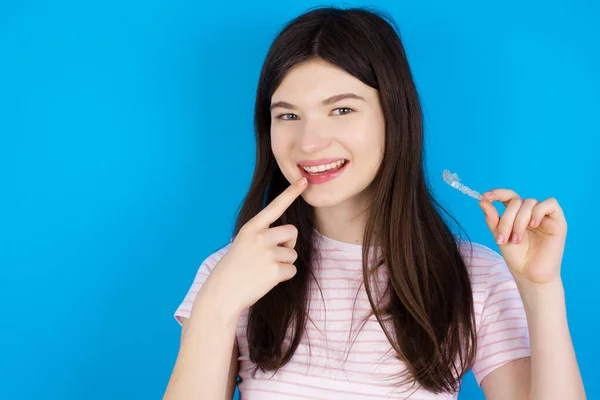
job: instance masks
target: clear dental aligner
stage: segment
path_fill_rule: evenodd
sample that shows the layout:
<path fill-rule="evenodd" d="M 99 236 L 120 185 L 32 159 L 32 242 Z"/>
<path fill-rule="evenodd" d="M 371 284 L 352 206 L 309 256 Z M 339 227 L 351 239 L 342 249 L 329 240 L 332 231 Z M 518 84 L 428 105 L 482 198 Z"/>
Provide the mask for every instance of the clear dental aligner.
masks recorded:
<path fill-rule="evenodd" d="M 445 182 L 451 186 L 459 190 L 463 193 L 469 196 L 478 200 L 480 200 L 483 198 L 479 192 L 475 191 L 460 183 L 460 179 L 457 174 L 452 172 L 448 170 L 444 170 L 442 177 Z"/>

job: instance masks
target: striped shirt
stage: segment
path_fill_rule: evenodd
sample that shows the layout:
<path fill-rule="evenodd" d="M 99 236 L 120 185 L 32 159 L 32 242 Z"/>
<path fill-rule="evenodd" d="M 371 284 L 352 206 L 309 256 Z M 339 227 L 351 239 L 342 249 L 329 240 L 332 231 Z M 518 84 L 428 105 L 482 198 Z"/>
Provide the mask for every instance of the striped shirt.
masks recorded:
<path fill-rule="evenodd" d="M 239 375 L 242 380 L 238 385 L 242 400 L 298 399 L 343 400 L 374 399 L 448 400 L 457 398 L 458 393 L 435 394 L 417 386 L 399 386 L 397 376 L 405 370 L 405 364 L 398 360 L 380 325 L 374 316 L 365 318 L 371 310 L 364 287 L 362 275 L 362 245 L 337 242 L 315 231 L 317 264 L 314 272 L 319 284 L 311 287 L 309 318 L 303 339 L 290 361 L 276 373 L 257 371 L 255 377 L 251 376 L 254 364 L 250 361 L 246 333 L 248 310 L 242 313 L 237 326 L 236 339 L 239 350 Z M 530 356 L 527 322 L 522 302 L 514 280 L 501 255 L 482 245 L 472 242 L 473 254 L 468 244 L 462 245 L 461 250 L 468 268 L 472 285 L 478 344 L 476 359 L 472 369 L 478 385 L 493 370 L 515 359 Z M 196 295 L 214 267 L 227 251 L 229 244 L 208 257 L 201 265 L 190 289 L 175 313 L 175 317 L 179 323 L 189 316 Z M 385 272 L 374 279 L 386 280 Z"/>

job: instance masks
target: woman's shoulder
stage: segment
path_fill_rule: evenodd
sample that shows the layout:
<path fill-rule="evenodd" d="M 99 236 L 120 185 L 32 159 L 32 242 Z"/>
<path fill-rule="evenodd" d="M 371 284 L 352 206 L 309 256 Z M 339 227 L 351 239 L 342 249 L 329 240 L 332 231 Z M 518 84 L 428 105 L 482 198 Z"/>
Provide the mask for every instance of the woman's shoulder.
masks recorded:
<path fill-rule="evenodd" d="M 217 247 L 216 250 L 209 251 L 203 260 L 200 266 L 200 270 L 204 266 L 208 267 L 210 270 L 223 258 L 230 248 L 232 243 L 230 243 Z"/>
<path fill-rule="evenodd" d="M 232 243 L 220 246 L 217 250 L 214 250 L 209 253 L 200 264 L 195 274 L 193 281 L 186 294 L 185 297 L 176 310 L 175 315 L 176 320 L 181 324 L 183 324 L 183 319 L 189 317 L 197 294 L 206 281 L 208 277 L 214 268 L 227 252 Z"/>
<path fill-rule="evenodd" d="M 462 241 L 458 246 L 462 256 L 468 266 L 474 267 L 491 266 L 505 262 L 501 254 L 489 247 L 477 242 Z"/>
<path fill-rule="evenodd" d="M 489 282 L 489 278 L 500 277 L 510 273 L 503 257 L 498 252 L 487 246 L 477 242 L 465 242 L 460 243 L 459 248 L 466 265 L 468 271 L 473 283 Z"/>
<path fill-rule="evenodd" d="M 194 279 L 194 283 L 198 288 L 203 284 L 215 267 L 218 264 L 228 251 L 232 243 L 229 243 L 225 245 L 221 245 L 214 250 L 209 251 L 204 257 L 199 265 L 196 270 Z"/>

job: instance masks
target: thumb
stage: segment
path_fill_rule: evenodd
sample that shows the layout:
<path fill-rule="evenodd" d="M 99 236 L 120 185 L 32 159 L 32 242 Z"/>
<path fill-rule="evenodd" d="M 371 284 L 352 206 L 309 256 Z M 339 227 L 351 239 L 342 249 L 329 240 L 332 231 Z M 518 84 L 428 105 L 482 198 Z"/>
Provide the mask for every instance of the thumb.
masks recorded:
<path fill-rule="evenodd" d="M 494 204 L 484 200 L 480 200 L 479 204 L 484 213 L 487 226 L 488 226 L 494 237 L 496 237 L 497 229 L 500 219 L 497 209 L 492 205 Z"/>

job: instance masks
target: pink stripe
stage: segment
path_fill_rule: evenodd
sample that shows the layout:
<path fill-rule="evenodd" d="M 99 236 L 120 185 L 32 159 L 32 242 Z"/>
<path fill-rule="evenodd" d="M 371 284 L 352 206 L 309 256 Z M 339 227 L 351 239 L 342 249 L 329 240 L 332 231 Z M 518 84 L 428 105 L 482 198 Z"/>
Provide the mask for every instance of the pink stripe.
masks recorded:
<path fill-rule="evenodd" d="M 510 341 L 519 340 L 527 340 L 530 338 L 527 336 L 518 336 L 520 337 L 509 338 L 496 341 L 487 343 L 481 346 L 478 346 L 477 349 L 480 350 L 487 347 L 501 343 L 505 343 Z"/>
<path fill-rule="evenodd" d="M 353 379 L 343 383 L 367 385 L 387 388 L 388 387 L 393 387 L 398 384 L 394 382 L 388 384 L 369 381 L 367 382 L 354 379 L 354 377 L 350 377 Z M 281 375 L 285 375 L 288 374 L 302 376 L 310 378 L 324 379 L 324 375 L 306 373 L 297 371 L 286 370 L 281 372 Z M 253 380 L 259 380 L 263 381 L 266 380 L 270 380 L 267 378 L 253 378 Z M 383 377 L 390 377 L 390 374 L 379 374 Z M 367 371 L 360 371 L 359 374 L 364 375 Z M 338 369 L 341 371 L 347 372 L 349 371 L 342 369 Z M 368 375 L 373 375 L 372 373 Z"/>
<path fill-rule="evenodd" d="M 489 279 L 490 278 L 497 276 L 502 275 L 512 276 L 509 271 L 501 270 L 503 271 L 498 271 L 494 273 L 489 275 Z"/>
<path fill-rule="evenodd" d="M 315 247 L 315 250 L 319 250 L 325 252 L 341 252 L 345 251 L 343 249 L 335 248 L 327 248 Z"/>
<path fill-rule="evenodd" d="M 505 354 L 522 350 L 527 350 L 531 349 L 527 346 L 522 346 L 520 347 L 510 348 L 501 350 L 494 353 L 489 354 L 477 360 L 478 364 L 484 364 L 484 361 L 497 356 Z"/>
<path fill-rule="evenodd" d="M 363 375 L 367 374 L 369 376 L 381 377 L 382 378 L 389 377 L 393 373 L 385 372 L 372 372 L 366 369 L 358 370 L 350 369 L 344 366 L 343 368 L 330 365 L 320 364 L 311 364 L 309 368 L 318 369 L 324 369 L 328 371 L 333 371 Z M 240 367 L 240 374 L 242 371 L 249 375 L 253 368 L 254 364 L 248 361 L 244 361 L 243 364 L 248 366 Z M 307 367 L 307 363 L 302 363 L 297 361 L 292 358 L 286 365 L 296 366 L 304 368 Z M 289 372 L 289 370 L 285 370 L 281 372 L 284 373 Z"/>
<path fill-rule="evenodd" d="M 315 335 L 330 334 L 340 334 L 338 333 L 350 334 L 353 338 L 356 334 L 367 333 L 371 333 L 381 335 L 385 337 L 382 329 L 362 327 L 359 331 L 354 330 L 350 332 L 346 329 L 330 329 L 326 327 L 325 329 L 319 329 L 313 325 L 309 319 L 304 332 Z M 238 326 L 242 325 L 243 323 L 247 323 L 247 317 L 240 317 Z M 367 325 L 370 323 L 378 327 L 380 325 L 375 321 L 367 321 Z M 363 325 L 362 323 L 353 325 L 352 328 L 357 328 Z M 311 335 L 310 340 L 316 339 L 314 340 L 320 339 L 317 337 L 312 337 Z M 331 338 L 326 340 L 332 340 Z M 355 323 L 358 321 L 354 321 Z"/>
<path fill-rule="evenodd" d="M 337 266 L 323 266 L 322 272 L 327 272 L 333 271 L 338 272 L 343 272 L 358 273 L 362 274 L 362 268 L 345 268 Z"/>
<path fill-rule="evenodd" d="M 331 347 L 318 345 L 311 343 L 309 347 L 309 345 L 305 345 L 308 349 L 316 348 L 338 353 L 348 354 L 357 354 L 373 356 L 377 356 L 381 357 L 395 354 L 395 352 L 391 346 L 388 341 L 387 345 L 390 347 L 385 351 L 367 351 L 355 350 L 349 347 L 345 349 L 336 349 Z M 244 343 L 239 346 L 240 349 L 248 350 L 248 345 Z M 308 353 L 297 353 L 300 354 L 310 354 Z M 334 357 L 338 355 L 336 354 Z M 245 352 L 248 353 L 248 351 Z"/>
<path fill-rule="evenodd" d="M 340 297 L 338 298 L 327 298 L 328 301 L 355 301 L 355 297 Z M 357 301 L 363 301 L 368 303 L 368 299 L 366 298 L 365 298 L 358 297 Z"/>
<path fill-rule="evenodd" d="M 354 340 L 348 340 L 324 339 L 310 338 L 310 346 L 315 342 L 331 343 L 331 342 L 335 343 L 350 344 L 352 343 L 357 344 L 381 344 L 390 345 L 389 341 L 385 339 L 380 339 L 362 340 L 358 339 Z M 300 344 L 309 345 L 307 342 L 302 342 Z"/>
<path fill-rule="evenodd" d="M 524 311 L 523 307 L 509 307 L 507 308 L 503 308 L 492 313 L 486 314 L 486 318 L 496 315 L 500 313 L 503 313 L 507 311 Z"/>
<path fill-rule="evenodd" d="M 482 273 L 480 274 L 470 274 L 471 277 L 481 277 L 488 276 L 490 275 L 486 273 Z"/>
<path fill-rule="evenodd" d="M 354 331 L 350 332 L 346 329 L 329 329 L 327 326 L 323 331 L 327 333 L 339 333 L 350 334 L 354 335 L 357 333 L 369 333 L 384 334 L 378 322 L 374 321 L 369 321 L 364 325 L 366 326 L 362 328 L 362 323 L 358 325 L 353 325 L 353 329 L 354 328 L 361 326 L 361 331 Z M 323 333 L 318 329 L 312 323 L 311 325 L 310 320 L 306 327 L 306 331 L 313 333 Z M 375 327 L 373 328 L 366 327 L 371 324 Z"/>
<path fill-rule="evenodd" d="M 497 304 L 504 302 L 515 301 L 522 301 L 521 297 L 510 297 L 512 298 L 507 298 L 501 299 L 497 301 L 486 305 L 486 308 L 490 307 Z"/>
<path fill-rule="evenodd" d="M 474 260 L 478 260 L 481 258 L 474 258 L 468 262 L 468 267 L 473 268 L 488 268 L 489 272 L 499 267 L 502 267 L 505 263 L 504 259 L 486 260 L 484 258 L 484 261 L 491 261 L 494 263 L 486 264 L 478 264 L 480 263 L 474 264 L 470 262 Z"/>
<path fill-rule="evenodd" d="M 485 325 L 488 327 L 491 326 L 495 324 L 502 323 L 509 321 L 527 321 L 527 318 L 525 317 L 511 317 L 509 318 L 501 319 L 493 321 Z"/>
<path fill-rule="evenodd" d="M 493 266 L 492 265 L 488 265 L 482 264 L 484 265 L 476 264 L 467 264 L 467 269 L 474 270 L 479 270 L 477 271 L 484 269 L 489 270 L 493 268 Z"/>
<path fill-rule="evenodd" d="M 511 358 L 506 360 L 497 362 L 498 363 L 493 364 L 481 369 L 476 370 L 478 371 L 473 370 L 474 374 L 478 374 L 478 375 L 486 373 L 490 370 L 492 370 L 499 366 L 524 358 L 531 357 L 528 355 L 514 355 L 515 358 Z M 525 348 L 525 350 L 529 350 L 529 348 Z"/>
<path fill-rule="evenodd" d="M 507 292 L 514 292 L 518 294 L 518 290 L 515 288 L 511 287 L 511 288 L 504 289 L 496 291 L 492 293 L 488 296 L 488 302 L 490 298 L 499 294 Z"/>
<path fill-rule="evenodd" d="M 352 262 L 360 264 L 362 263 L 362 259 L 360 258 L 356 259 L 348 258 L 342 258 L 324 257 L 320 257 L 320 260 L 323 261 L 342 262 Z"/>
<path fill-rule="evenodd" d="M 209 275 L 209 273 L 202 271 L 203 272 L 198 272 L 196 276 L 196 278 L 200 278 L 202 277 L 207 278 Z M 194 283 L 196 283 L 195 281 Z"/>
<path fill-rule="evenodd" d="M 527 327 L 515 327 L 513 328 L 507 328 L 499 330 L 493 332 L 489 332 L 484 334 L 479 335 L 480 338 L 484 338 L 491 335 L 497 334 L 503 332 L 515 331 L 519 331 L 526 330 L 527 332 Z"/>
<path fill-rule="evenodd" d="M 357 312 L 370 312 L 373 310 L 369 307 L 357 307 L 353 308 L 353 307 L 331 308 L 315 308 L 311 307 L 310 311 L 313 312 L 325 312 L 329 313 L 342 312 L 347 312 L 352 311 Z"/>
<path fill-rule="evenodd" d="M 471 286 L 474 288 L 485 287 L 485 286 L 487 282 L 487 278 L 479 280 L 475 280 L 475 278 L 473 277 L 471 277 Z"/>
<path fill-rule="evenodd" d="M 497 265 L 500 264 L 497 256 L 491 255 L 489 258 L 486 253 L 480 252 L 474 252 L 475 257 L 469 257 L 468 260 L 471 261 L 475 260 L 488 261 L 494 262 L 497 264 L 489 265 L 492 267 Z"/>
<path fill-rule="evenodd" d="M 501 299 L 493 303 L 487 304 L 484 303 L 486 302 L 478 301 L 474 301 L 474 303 L 483 304 L 482 315 L 487 315 L 483 319 L 482 323 L 484 324 L 488 317 L 486 312 L 488 308 L 490 308 L 495 305 L 504 301 L 513 301 L 515 302 L 517 307 L 522 307 L 522 300 L 520 296 L 520 294 L 517 298 L 513 297 L 506 299 Z M 514 304 L 513 307 L 504 307 L 503 310 L 511 310 L 515 308 Z"/>
<path fill-rule="evenodd" d="M 311 317 L 311 321 L 315 323 L 317 323 L 325 325 L 329 323 L 347 323 L 356 322 L 362 320 L 367 316 L 366 315 L 362 315 L 356 314 L 351 320 L 350 317 L 338 319 L 331 319 L 327 318 L 327 319 L 323 318 L 323 319 L 319 318 Z M 374 317 L 371 317 L 368 319 L 373 318 L 372 322 L 378 323 Z"/>
<path fill-rule="evenodd" d="M 389 361 L 383 361 L 379 362 L 371 361 L 356 361 L 348 359 L 349 360 L 343 359 L 336 359 L 332 357 L 318 354 L 311 354 L 297 351 L 294 355 L 294 357 L 298 356 L 300 357 L 324 359 L 333 362 L 338 362 L 343 363 L 343 365 L 349 364 L 362 365 L 385 366 L 395 366 L 399 365 L 399 360 L 393 360 L 393 354 L 388 355 Z"/>
<path fill-rule="evenodd" d="M 509 279 L 507 280 L 501 281 L 496 283 L 492 285 L 489 285 L 488 288 L 490 290 L 499 286 L 503 284 L 509 283 L 513 283 L 514 281 L 513 279 Z M 516 290 L 517 290 L 516 286 L 512 286 L 511 289 Z"/>
<path fill-rule="evenodd" d="M 334 282 L 338 281 L 347 282 L 355 282 L 362 283 L 364 278 L 360 277 L 356 278 L 352 277 L 332 277 L 323 276 L 319 277 L 320 282 Z M 319 287 L 323 288 L 323 287 L 322 283 L 320 286 L 313 286 L 313 288 L 318 290 Z M 349 287 L 343 287 L 344 290 L 349 289 L 349 288 Z M 350 287 L 351 288 L 353 289 L 357 289 L 357 287 Z"/>
<path fill-rule="evenodd" d="M 320 400 L 331 400 L 326 398 L 318 398 L 313 395 L 311 396 L 305 396 L 300 394 L 289 392 L 284 392 L 270 389 L 258 388 L 245 388 L 242 383 L 237 386 L 240 390 L 240 394 L 247 392 L 259 392 L 275 394 L 284 396 L 289 398 L 289 396 L 302 398 Z"/>
<path fill-rule="evenodd" d="M 220 260 L 216 258 L 215 255 L 211 255 L 206 261 L 206 263 L 205 263 L 210 272 L 211 272 L 219 261 Z"/>
<path fill-rule="evenodd" d="M 359 293 L 358 290 L 347 290 L 333 289 L 329 290 L 324 287 L 322 291 L 315 290 L 311 290 L 310 293 L 313 297 L 313 301 L 323 301 L 321 294 L 322 293 L 325 300 L 333 299 L 328 296 L 351 296 L 351 300 L 357 299 L 358 301 L 367 302 L 368 305 L 368 298 L 362 290 Z"/>
<path fill-rule="evenodd" d="M 293 382 L 281 379 L 277 379 L 277 382 L 286 384 L 294 386 L 299 386 L 314 389 L 316 389 L 320 391 L 324 391 L 342 394 L 351 395 L 355 395 L 359 394 L 362 396 L 377 398 L 384 398 L 389 399 L 389 396 L 384 395 L 380 395 L 368 393 L 360 393 L 348 391 L 336 389 L 328 388 L 321 386 L 310 385 L 305 383 Z M 263 379 L 255 378 L 252 380 L 261 381 L 269 381 L 269 379 Z"/>

